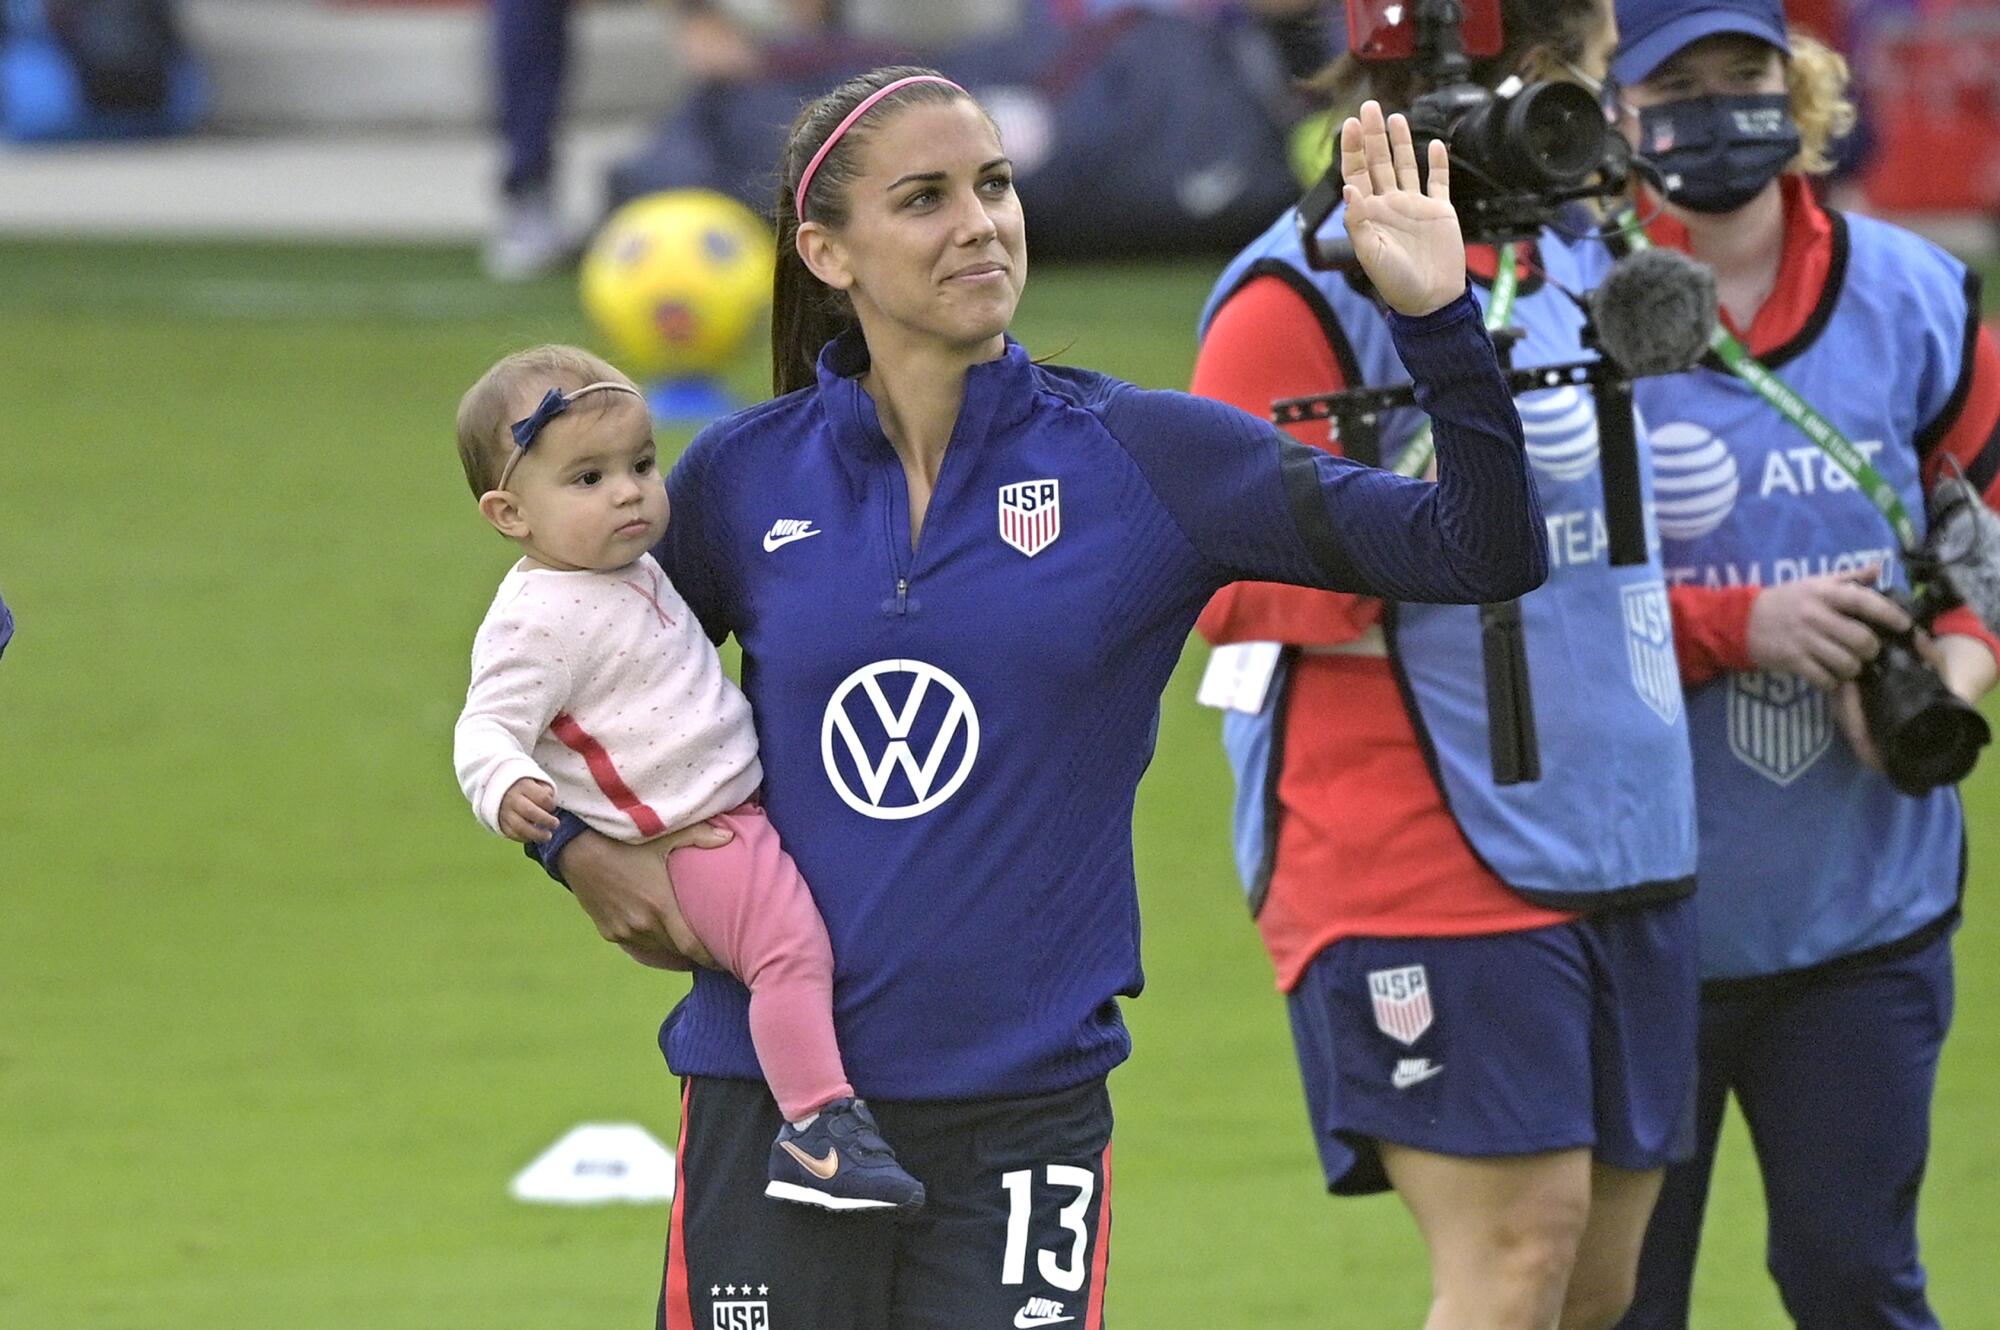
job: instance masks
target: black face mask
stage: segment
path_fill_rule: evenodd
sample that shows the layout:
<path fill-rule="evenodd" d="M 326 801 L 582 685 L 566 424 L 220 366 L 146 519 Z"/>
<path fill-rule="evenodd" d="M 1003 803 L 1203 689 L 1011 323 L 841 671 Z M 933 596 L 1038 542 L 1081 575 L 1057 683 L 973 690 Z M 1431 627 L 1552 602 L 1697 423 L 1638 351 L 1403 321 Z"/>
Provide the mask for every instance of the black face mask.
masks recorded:
<path fill-rule="evenodd" d="M 1668 200 L 1694 211 L 1719 215 L 1735 211 L 1757 196 L 1801 150 L 1801 136 L 1789 113 L 1789 99 L 1786 93 L 1706 96 L 1652 106 L 1639 111 L 1639 153 L 1653 163 L 1666 179 Z"/>

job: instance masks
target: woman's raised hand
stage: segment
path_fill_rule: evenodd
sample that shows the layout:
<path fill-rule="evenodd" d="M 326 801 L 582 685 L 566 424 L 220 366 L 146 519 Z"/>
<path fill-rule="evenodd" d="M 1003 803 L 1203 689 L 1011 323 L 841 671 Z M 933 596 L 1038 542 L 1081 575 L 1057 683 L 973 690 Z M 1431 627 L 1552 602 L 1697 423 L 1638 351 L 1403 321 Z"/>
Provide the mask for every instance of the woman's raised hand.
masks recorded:
<path fill-rule="evenodd" d="M 1378 102 L 1369 100 L 1341 125 L 1340 144 L 1347 231 L 1361 266 L 1390 307 L 1406 315 L 1424 315 L 1449 303 L 1465 290 L 1465 250 L 1456 215 L 1450 203 L 1448 153 L 1441 140 L 1429 144 L 1428 190 L 1421 184 L 1410 129 L 1403 114 L 1385 118 Z"/>

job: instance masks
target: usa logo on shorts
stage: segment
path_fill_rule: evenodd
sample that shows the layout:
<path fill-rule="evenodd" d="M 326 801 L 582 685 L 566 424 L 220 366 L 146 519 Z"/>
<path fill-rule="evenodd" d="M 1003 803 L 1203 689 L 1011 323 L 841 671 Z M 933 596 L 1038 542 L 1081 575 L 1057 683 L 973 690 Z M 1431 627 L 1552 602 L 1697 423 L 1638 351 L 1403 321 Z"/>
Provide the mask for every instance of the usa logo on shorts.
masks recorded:
<path fill-rule="evenodd" d="M 1053 478 L 1013 483 L 999 487 L 998 523 L 1000 535 L 1007 545 L 1032 558 L 1059 537 L 1061 528 L 1059 482 Z"/>
<path fill-rule="evenodd" d="M 1413 1044 L 1433 1024 L 1434 1014 L 1424 965 L 1416 965 L 1369 972 L 1367 977 L 1377 1029 L 1407 1046 Z"/>
<path fill-rule="evenodd" d="M 768 1302 L 760 1300 L 720 1300 L 712 1302 L 712 1330 L 770 1330 Z"/>

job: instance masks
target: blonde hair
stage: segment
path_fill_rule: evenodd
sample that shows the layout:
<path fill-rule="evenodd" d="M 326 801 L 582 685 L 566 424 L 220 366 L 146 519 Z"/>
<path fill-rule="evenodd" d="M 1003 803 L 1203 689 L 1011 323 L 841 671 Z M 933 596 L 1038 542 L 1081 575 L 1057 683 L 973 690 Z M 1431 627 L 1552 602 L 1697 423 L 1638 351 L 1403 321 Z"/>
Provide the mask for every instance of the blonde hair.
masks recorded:
<path fill-rule="evenodd" d="M 1850 82 L 1849 66 L 1844 57 L 1820 41 L 1794 28 L 1787 32 L 1792 55 L 1786 65 L 1786 81 L 1792 116 L 1800 131 L 1803 148 L 1787 169 L 1820 176 L 1834 169 L 1830 150 L 1832 143 L 1853 130 L 1857 121 L 1856 106 L 1848 94 Z"/>
<path fill-rule="evenodd" d="M 461 399 L 456 416 L 457 449 L 468 482 L 476 498 L 495 488 L 514 446 L 510 426 L 522 414 L 551 387 L 571 391 L 591 383 L 607 381 L 631 384 L 630 378 L 599 356 L 575 346 L 548 344 L 512 353 L 489 368 Z M 587 398 L 576 407 L 603 409 L 609 399 L 623 394 L 598 394 L 596 403 Z"/>

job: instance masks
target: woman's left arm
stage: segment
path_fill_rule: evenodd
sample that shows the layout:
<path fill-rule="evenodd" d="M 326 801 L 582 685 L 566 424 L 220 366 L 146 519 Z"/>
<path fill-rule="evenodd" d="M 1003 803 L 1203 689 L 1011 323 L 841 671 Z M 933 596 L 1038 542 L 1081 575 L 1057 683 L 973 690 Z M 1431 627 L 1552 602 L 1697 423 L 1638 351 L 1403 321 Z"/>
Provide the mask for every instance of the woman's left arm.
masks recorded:
<path fill-rule="evenodd" d="M 1432 144 L 1428 190 L 1419 184 L 1407 123 L 1370 102 L 1343 126 L 1341 143 L 1350 236 L 1367 274 L 1385 300 L 1396 349 L 1415 384 L 1417 403 L 1431 418 L 1437 444 L 1438 482 L 1408 479 L 1300 445 L 1271 425 L 1232 408 L 1175 394 L 1131 392 L 1112 403 L 1105 420 L 1147 474 L 1154 490 L 1222 582 L 1249 580 L 1284 582 L 1408 601 L 1476 603 L 1510 600 L 1539 586 L 1548 572 L 1543 520 L 1526 462 L 1521 425 L 1478 309 L 1465 287 L 1463 242 L 1450 202 L 1444 149 Z"/>

